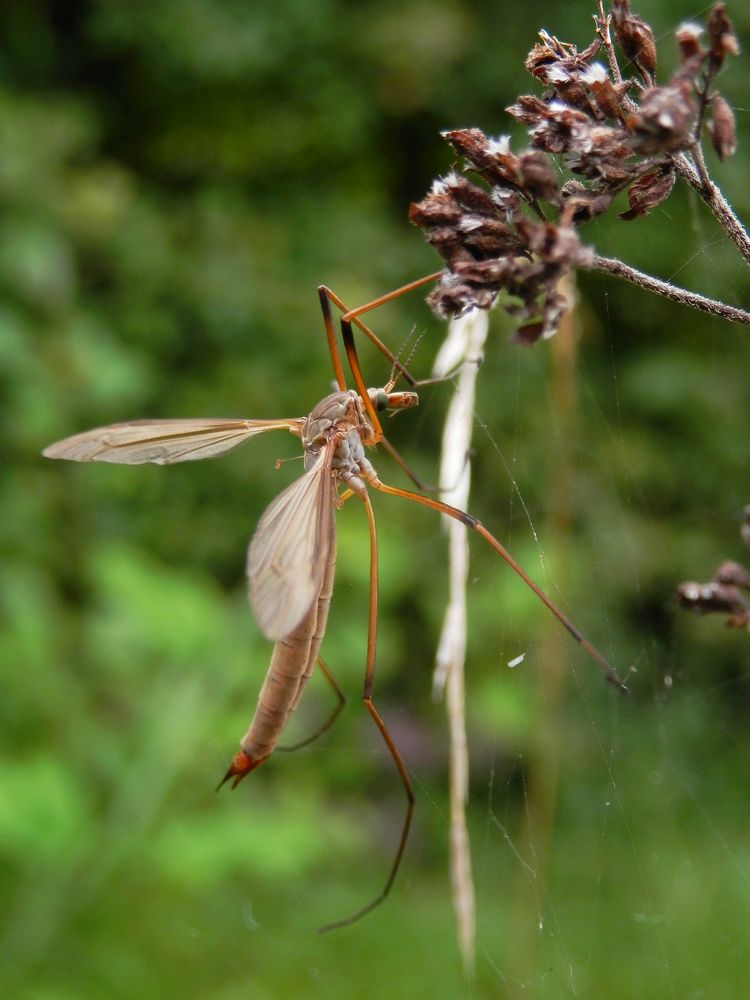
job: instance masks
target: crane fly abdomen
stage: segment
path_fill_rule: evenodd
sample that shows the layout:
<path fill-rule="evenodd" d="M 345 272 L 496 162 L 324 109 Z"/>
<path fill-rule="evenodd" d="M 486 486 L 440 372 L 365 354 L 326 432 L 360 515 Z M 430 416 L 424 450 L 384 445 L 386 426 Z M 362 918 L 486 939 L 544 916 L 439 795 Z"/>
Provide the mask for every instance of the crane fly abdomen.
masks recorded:
<path fill-rule="evenodd" d="M 222 782 L 233 779 L 232 788 L 236 786 L 242 778 L 267 760 L 275 749 L 289 718 L 299 703 L 305 686 L 315 667 L 327 622 L 334 582 L 336 555 L 335 527 L 333 523 L 334 509 L 332 504 L 329 509 L 331 524 L 330 542 L 322 584 L 317 598 L 302 619 L 289 635 L 276 642 L 269 667 L 250 726 L 240 742 L 242 748 L 235 756 Z"/>

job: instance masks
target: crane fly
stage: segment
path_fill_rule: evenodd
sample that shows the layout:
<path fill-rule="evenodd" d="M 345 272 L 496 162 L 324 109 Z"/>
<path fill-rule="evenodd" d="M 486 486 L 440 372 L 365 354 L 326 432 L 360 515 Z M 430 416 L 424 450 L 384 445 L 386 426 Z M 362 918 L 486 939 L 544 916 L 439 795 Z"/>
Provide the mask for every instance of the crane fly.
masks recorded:
<path fill-rule="evenodd" d="M 338 389 L 321 400 L 306 417 L 279 419 L 179 419 L 145 420 L 115 424 L 77 434 L 47 447 L 42 454 L 49 458 L 129 464 L 155 463 L 163 465 L 215 457 L 268 430 L 286 430 L 301 439 L 305 472 L 270 503 L 260 520 L 248 550 L 247 569 L 251 607 L 264 634 L 276 644 L 251 724 L 221 784 L 230 780 L 233 787 L 271 756 L 317 662 L 334 685 L 335 681 L 319 656 L 332 595 L 336 557 L 335 510 L 353 495 L 364 504 L 370 535 L 370 592 L 368 634 L 363 700 L 384 741 L 401 778 L 407 801 L 399 845 L 381 894 L 352 915 L 320 929 L 328 930 L 353 923 L 380 903 L 391 890 L 407 843 L 415 799 L 406 766 L 373 700 L 377 621 L 378 555 L 375 519 L 368 488 L 421 504 L 454 518 L 477 533 L 508 563 L 603 670 L 608 680 L 623 691 L 625 686 L 612 666 L 528 575 L 504 547 L 475 517 L 432 497 L 381 482 L 364 449 L 381 443 L 412 478 L 421 486 L 384 435 L 378 414 L 418 406 L 418 382 L 360 318 L 363 313 L 440 276 L 436 273 L 411 283 L 352 311 L 324 285 L 319 290 L 329 348 Z M 366 388 L 351 325 L 356 324 L 393 364 L 391 379 L 383 388 Z M 341 356 L 337 347 L 331 303 L 343 312 L 340 322 L 344 348 L 357 388 L 347 388 Z M 402 376 L 412 388 L 401 393 L 393 390 Z"/>

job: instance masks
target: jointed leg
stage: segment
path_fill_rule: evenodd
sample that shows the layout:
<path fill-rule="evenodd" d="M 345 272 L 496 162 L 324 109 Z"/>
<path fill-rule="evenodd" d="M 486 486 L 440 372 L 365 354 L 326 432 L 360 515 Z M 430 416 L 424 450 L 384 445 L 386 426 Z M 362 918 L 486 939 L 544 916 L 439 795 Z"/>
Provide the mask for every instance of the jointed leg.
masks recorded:
<path fill-rule="evenodd" d="M 298 750 L 307 746 L 315 741 L 331 728 L 346 705 L 347 699 L 332 673 L 321 657 L 317 658 L 317 664 L 330 684 L 337 698 L 337 703 L 329 717 L 312 735 L 300 742 L 289 746 L 277 746 L 275 751 L 290 752 Z"/>
<path fill-rule="evenodd" d="M 346 382 L 340 353 L 336 341 L 331 303 L 335 304 L 342 312 L 341 327 L 346 353 L 357 387 L 376 433 L 376 443 L 381 443 L 419 489 L 428 492 L 439 492 L 439 487 L 426 484 L 415 474 L 393 446 L 385 438 L 379 418 L 370 400 L 358 357 L 351 327 L 353 323 L 359 328 L 392 364 L 394 376 L 398 372 L 413 388 L 453 378 L 454 372 L 438 378 L 415 379 L 406 368 L 374 332 L 359 319 L 361 315 L 400 296 L 439 278 L 443 272 L 436 272 L 425 276 L 352 310 L 327 286 L 320 286 L 318 290 L 323 314 L 328 345 L 337 384 L 341 390 L 346 389 Z"/>
<path fill-rule="evenodd" d="M 336 301 L 334 294 L 325 286 L 320 286 L 318 290 L 326 331 L 327 339 L 336 381 L 341 391 L 346 390 L 346 381 L 339 351 L 336 344 L 336 338 L 332 313 L 330 304 L 331 300 Z"/>
<path fill-rule="evenodd" d="M 349 310 L 345 303 L 331 290 L 325 286 L 319 286 L 319 294 L 325 315 L 327 310 L 330 316 L 330 300 L 344 313 L 343 319 L 347 322 L 355 324 L 385 356 L 410 385 L 417 385 L 416 381 L 376 334 L 359 319 L 361 315 L 415 289 L 438 279 L 444 273 L 440 271 L 420 278 L 388 293 L 362 306 Z M 340 359 L 332 343 L 332 325 L 328 337 L 334 368 L 340 367 Z M 341 389 L 345 387 L 339 382 Z M 328 333 L 328 321 L 326 325 Z"/>
<path fill-rule="evenodd" d="M 379 443 L 390 455 L 422 493 L 439 493 L 449 491 L 453 488 L 453 484 L 445 484 L 441 485 L 433 484 L 425 484 L 417 475 L 406 462 L 397 450 L 390 442 L 387 438 L 383 437 Z M 470 453 L 467 453 L 465 459 L 463 468 L 469 463 Z M 460 475 L 455 478 L 458 481 Z"/>
<path fill-rule="evenodd" d="M 386 725 L 376 708 L 373 699 L 375 658 L 376 654 L 378 569 L 376 528 L 373 510 L 368 495 L 365 493 L 360 495 L 365 505 L 370 532 L 371 553 L 370 584 L 370 599 L 367 654 L 363 700 L 367 709 L 378 728 L 398 770 L 407 800 L 407 807 L 398 848 L 384 887 L 378 896 L 351 916 L 320 928 L 321 933 L 352 924 L 378 906 L 387 896 L 395 880 L 408 839 L 415 800 L 413 790 L 404 761 L 391 737 Z"/>
<path fill-rule="evenodd" d="M 574 639 L 578 642 L 601 667 L 608 681 L 622 691 L 627 691 L 626 686 L 613 667 L 604 656 L 580 631 L 537 584 L 533 581 L 499 541 L 488 531 L 480 521 L 471 515 L 439 500 L 387 485 L 378 481 L 370 484 L 384 493 L 401 497 L 434 509 L 458 520 L 481 535 L 522 579 L 560 622 Z"/>
<path fill-rule="evenodd" d="M 368 303 L 351 310 L 345 313 L 344 319 L 348 321 L 356 321 L 358 317 L 392 300 L 417 288 L 436 280 L 444 274 L 442 270 L 422 277 L 411 282 L 375 299 Z"/>
<path fill-rule="evenodd" d="M 332 332 L 333 328 L 330 305 L 331 301 L 340 309 L 343 314 L 348 314 L 348 307 L 333 291 L 326 286 L 320 286 L 318 290 L 325 318 L 330 352 L 331 352 L 334 368 L 341 365 L 340 357 L 335 344 L 335 337 Z M 355 318 L 352 322 L 357 326 L 403 376 L 408 383 L 412 384 L 416 381 L 400 363 L 392 352 L 372 330 L 361 321 Z M 329 330 L 328 316 L 331 316 L 331 325 Z"/>

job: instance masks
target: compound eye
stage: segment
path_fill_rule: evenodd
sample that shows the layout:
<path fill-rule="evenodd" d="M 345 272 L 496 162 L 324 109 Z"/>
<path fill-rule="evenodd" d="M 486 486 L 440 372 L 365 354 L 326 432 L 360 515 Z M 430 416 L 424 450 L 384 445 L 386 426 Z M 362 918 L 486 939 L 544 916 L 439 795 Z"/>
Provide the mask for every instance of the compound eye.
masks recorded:
<path fill-rule="evenodd" d="M 382 412 L 388 409 L 389 403 L 389 398 L 387 393 L 381 389 L 369 389 L 369 396 L 377 412 Z"/>

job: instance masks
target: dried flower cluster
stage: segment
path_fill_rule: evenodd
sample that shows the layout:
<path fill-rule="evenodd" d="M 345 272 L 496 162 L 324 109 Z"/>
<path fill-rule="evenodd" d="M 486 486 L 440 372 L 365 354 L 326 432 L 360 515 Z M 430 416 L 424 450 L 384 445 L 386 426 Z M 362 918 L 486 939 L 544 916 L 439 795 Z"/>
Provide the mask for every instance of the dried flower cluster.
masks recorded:
<path fill-rule="evenodd" d="M 718 612 L 728 614 L 727 627 L 750 629 L 750 572 L 742 564 L 731 561 L 724 561 L 717 569 L 710 582 L 704 583 L 685 581 L 679 584 L 676 589 L 677 596 L 682 606 L 700 615 Z M 750 505 L 744 509 L 744 521 L 741 531 L 744 541 L 750 546 Z"/>
<path fill-rule="evenodd" d="M 611 14 L 595 17 L 597 37 L 583 52 L 543 31 L 527 58 L 525 67 L 545 88 L 543 96 L 523 95 L 506 110 L 529 130 L 530 146 L 519 154 L 511 151 L 509 138 L 491 139 L 476 127 L 445 132 L 445 137 L 484 186 L 454 171 L 437 181 L 424 200 L 411 206 L 409 219 L 426 231 L 427 238 L 445 260 L 448 269 L 429 298 L 431 306 L 442 316 L 459 316 L 472 307 L 491 308 L 503 290 L 503 307 L 521 322 L 516 337 L 526 343 L 554 334 L 567 302 L 558 290 L 560 278 L 572 268 L 591 266 L 595 253 L 578 238 L 579 225 L 609 209 L 616 195 L 627 190 L 630 208 L 619 217 L 628 221 L 648 214 L 669 196 L 676 178 L 675 157 L 691 157 L 697 177 L 705 172 L 699 142 L 704 126 L 720 158 L 732 155 L 736 146 L 733 114 L 726 100 L 711 88 L 727 54 L 737 54 L 738 45 L 723 3 L 716 4 L 708 18 L 705 46 L 702 42 L 703 29 L 693 23 L 679 27 L 677 34 L 681 63 L 671 81 L 655 86 L 656 50 L 652 28 L 629 10 L 629 0 L 614 0 Z M 609 30 L 638 77 L 622 80 Z M 596 59 L 605 56 L 609 67 Z"/>

